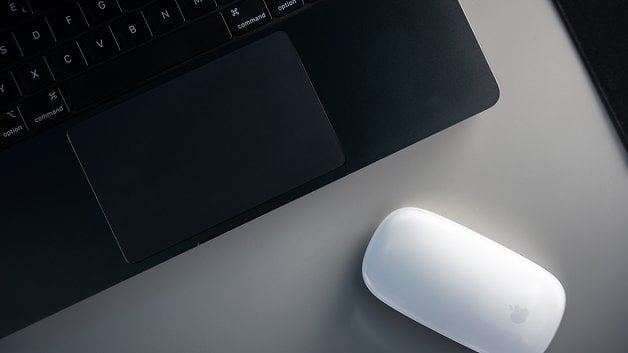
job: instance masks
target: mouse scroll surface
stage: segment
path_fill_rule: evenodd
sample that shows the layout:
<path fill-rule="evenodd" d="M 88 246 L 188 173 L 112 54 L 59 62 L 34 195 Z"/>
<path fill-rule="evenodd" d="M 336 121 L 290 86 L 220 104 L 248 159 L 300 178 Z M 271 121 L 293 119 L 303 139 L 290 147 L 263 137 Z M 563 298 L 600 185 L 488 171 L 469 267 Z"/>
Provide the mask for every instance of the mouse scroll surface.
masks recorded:
<path fill-rule="evenodd" d="M 393 212 L 379 225 L 368 246 L 364 258 L 362 271 L 366 285 L 375 296 L 396 310 L 429 328 L 469 348 L 482 353 L 537 353 L 544 352 L 554 336 L 562 318 L 565 306 L 565 295 L 563 287 L 553 275 L 535 263 L 491 240 L 456 223 L 428 211 L 414 208 L 404 208 Z"/>

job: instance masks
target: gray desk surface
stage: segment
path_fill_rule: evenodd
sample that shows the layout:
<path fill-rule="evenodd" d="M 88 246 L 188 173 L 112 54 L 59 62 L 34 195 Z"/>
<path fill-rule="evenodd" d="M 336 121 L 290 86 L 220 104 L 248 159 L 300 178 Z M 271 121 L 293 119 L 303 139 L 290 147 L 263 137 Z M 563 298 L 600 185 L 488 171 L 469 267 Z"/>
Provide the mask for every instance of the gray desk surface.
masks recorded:
<path fill-rule="evenodd" d="M 627 352 L 628 286 L 625 273 L 628 268 L 628 167 L 625 154 L 590 81 L 550 0 L 461 0 L 499 82 L 502 95 L 496 107 L 323 188 L 0 341 L 0 352 L 213 352 L 464 352 L 468 350 L 401 316 L 372 297 L 361 281 L 360 268 L 363 251 L 377 223 L 392 209 L 409 205 L 427 208 L 459 222 L 519 252 L 553 272 L 563 283 L 568 297 L 565 318 L 548 352 Z"/>

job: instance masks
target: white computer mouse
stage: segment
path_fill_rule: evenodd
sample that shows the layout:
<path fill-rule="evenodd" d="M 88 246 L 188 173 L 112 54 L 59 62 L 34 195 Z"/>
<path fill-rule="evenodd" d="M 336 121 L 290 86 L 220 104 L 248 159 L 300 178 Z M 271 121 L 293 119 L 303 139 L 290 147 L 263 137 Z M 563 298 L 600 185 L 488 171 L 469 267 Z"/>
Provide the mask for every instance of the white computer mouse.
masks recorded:
<path fill-rule="evenodd" d="M 559 280 L 546 270 L 522 256 L 495 242 L 463 226 L 436 214 L 417 208 L 401 208 L 388 215 L 377 228 L 365 252 L 362 269 L 364 281 L 371 292 L 382 301 L 403 314 L 431 329 L 477 352 L 486 353 L 540 353 L 545 351 L 553 338 L 562 319 L 565 306 L 565 292 Z"/>

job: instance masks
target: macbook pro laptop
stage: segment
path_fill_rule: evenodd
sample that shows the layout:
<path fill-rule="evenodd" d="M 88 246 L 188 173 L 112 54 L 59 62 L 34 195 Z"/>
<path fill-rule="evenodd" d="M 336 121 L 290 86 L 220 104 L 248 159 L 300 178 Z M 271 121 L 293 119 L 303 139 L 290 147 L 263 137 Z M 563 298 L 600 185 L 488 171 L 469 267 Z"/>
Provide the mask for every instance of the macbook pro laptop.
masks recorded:
<path fill-rule="evenodd" d="M 57 0 L 3 0 L 0 15 L 0 338 L 16 331 L 260 215 L 490 107 L 498 100 L 499 89 L 457 0 L 386 1 L 366 0 Z"/>

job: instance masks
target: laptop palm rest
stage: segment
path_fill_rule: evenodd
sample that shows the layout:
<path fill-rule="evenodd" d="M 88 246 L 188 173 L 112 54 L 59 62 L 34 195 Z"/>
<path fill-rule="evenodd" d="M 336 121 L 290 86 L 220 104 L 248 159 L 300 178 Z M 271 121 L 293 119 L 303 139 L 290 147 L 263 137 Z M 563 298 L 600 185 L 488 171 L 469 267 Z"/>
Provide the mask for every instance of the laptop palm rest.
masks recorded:
<path fill-rule="evenodd" d="M 131 99 L 72 127 L 68 132 L 68 137 L 113 233 L 127 261 L 136 262 L 212 227 L 342 165 L 344 157 L 336 136 L 294 47 L 284 33 L 276 33 Z"/>

